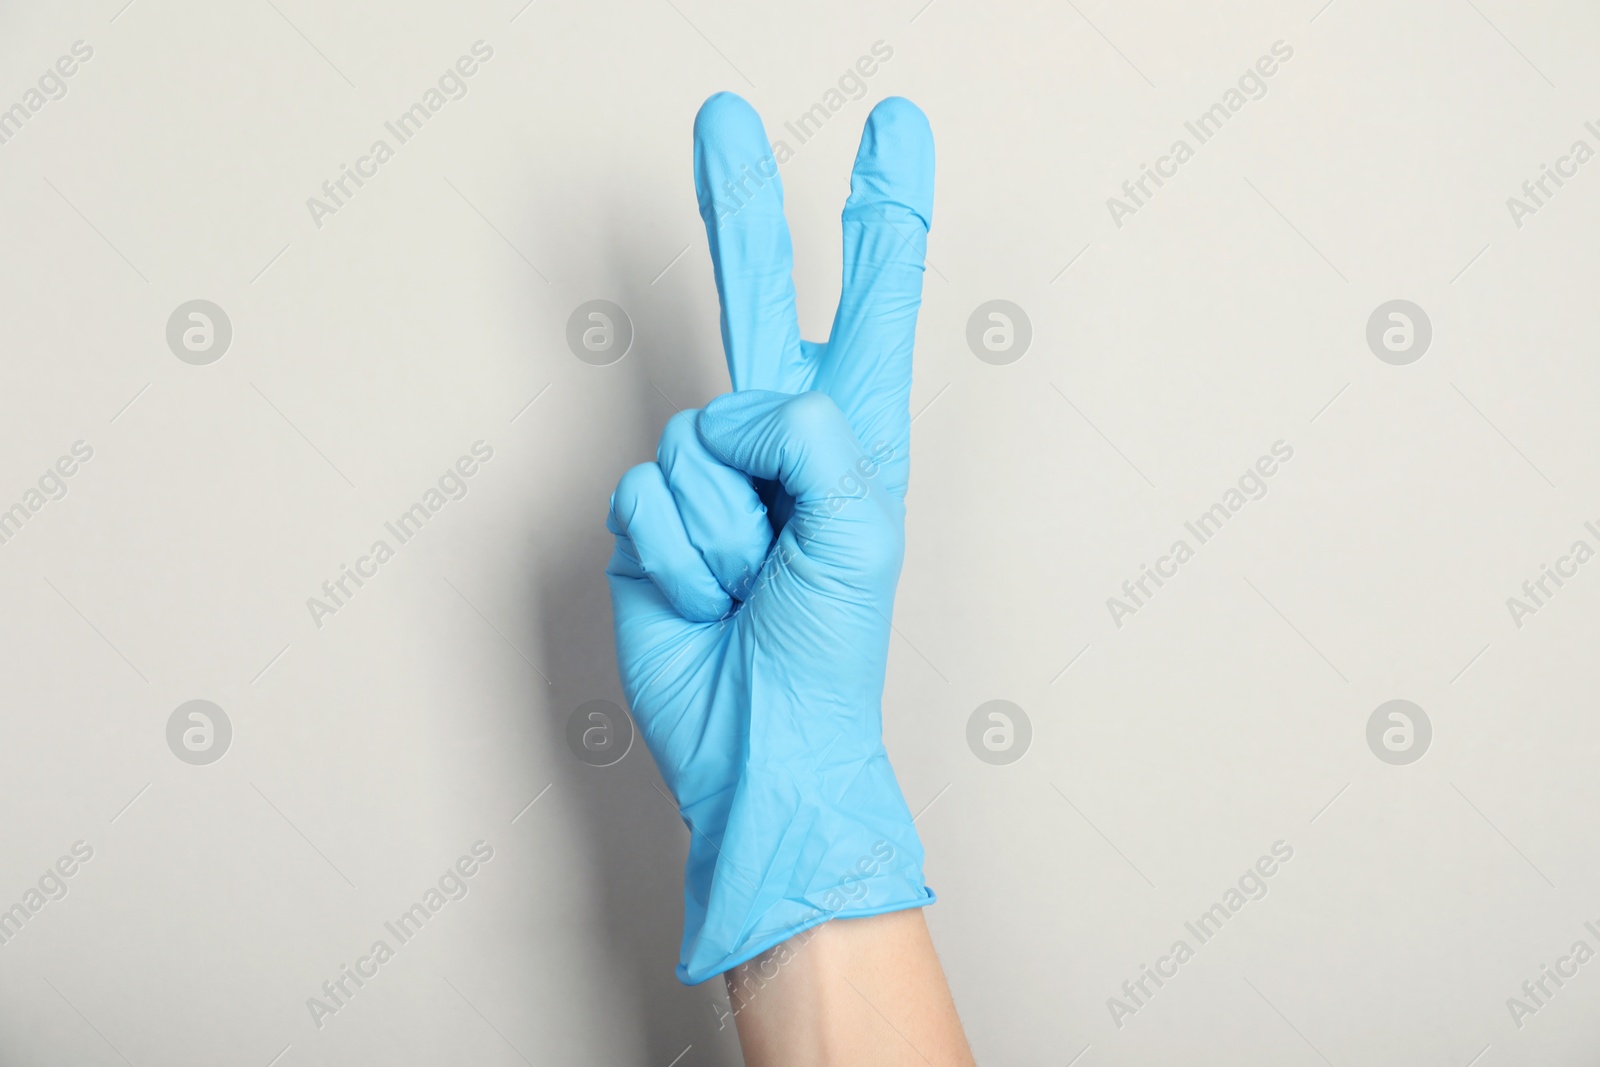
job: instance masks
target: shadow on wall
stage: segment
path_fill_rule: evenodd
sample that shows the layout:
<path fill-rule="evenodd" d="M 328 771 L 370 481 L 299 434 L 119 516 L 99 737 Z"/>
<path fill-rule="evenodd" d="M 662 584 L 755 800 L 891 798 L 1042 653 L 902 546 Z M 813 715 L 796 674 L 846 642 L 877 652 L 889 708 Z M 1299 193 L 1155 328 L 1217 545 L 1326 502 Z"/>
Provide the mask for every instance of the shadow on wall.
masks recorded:
<path fill-rule="evenodd" d="M 634 346 L 621 363 L 591 371 L 610 378 L 609 387 L 626 394 L 626 423 L 606 430 L 621 438 L 622 453 L 630 457 L 615 470 L 596 474 L 561 464 L 569 483 L 545 486 L 542 491 L 572 504 L 548 513 L 556 520 L 538 530 L 538 586 L 529 591 L 542 644 L 539 657 L 550 673 L 549 719 L 538 731 L 558 755 L 556 786 L 578 800 L 591 867 L 590 884 L 602 895 L 589 912 L 600 920 L 588 933 L 595 952 L 604 954 L 612 1004 L 605 1014 L 641 1036 L 637 1064 L 648 1067 L 738 1067 L 742 1062 L 734 1028 L 720 979 L 686 988 L 675 978 L 683 921 L 683 868 L 688 846 L 687 832 L 638 732 L 625 758 L 610 767 L 591 767 L 570 754 L 566 739 L 568 717 L 583 702 L 600 698 L 625 707 L 616 665 L 609 591 L 604 573 L 614 542 L 604 525 L 610 491 L 628 466 L 653 458 L 659 432 L 674 411 L 664 393 L 683 404 L 727 390 L 726 374 L 711 360 L 687 356 L 690 338 L 706 336 L 706 324 L 692 323 L 685 302 L 640 280 L 639 254 L 621 234 L 613 232 L 604 277 L 621 280 L 620 291 L 606 296 L 620 304 L 634 321 Z"/>

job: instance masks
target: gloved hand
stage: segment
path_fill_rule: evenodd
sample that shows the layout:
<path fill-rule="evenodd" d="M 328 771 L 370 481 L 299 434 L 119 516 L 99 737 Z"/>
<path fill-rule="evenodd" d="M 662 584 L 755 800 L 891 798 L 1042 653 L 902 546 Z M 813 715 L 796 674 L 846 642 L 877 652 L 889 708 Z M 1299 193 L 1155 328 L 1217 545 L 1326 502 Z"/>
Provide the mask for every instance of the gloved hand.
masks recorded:
<path fill-rule="evenodd" d="M 903 555 L 904 497 L 908 480 L 912 352 L 932 198 L 933 146 L 925 116 L 903 98 L 886 99 L 868 117 L 845 208 L 843 293 L 828 343 L 801 342 L 795 311 L 791 248 L 776 165 L 757 114 L 738 96 L 718 93 L 704 104 L 695 122 L 695 181 L 722 306 L 722 335 L 734 391 L 668 422 L 655 461 L 629 470 L 613 494 L 608 526 L 617 542 L 608 572 L 623 689 L 640 730 L 691 831 L 679 980 L 702 982 L 823 921 L 923 906 L 935 898 L 922 882 L 922 848 L 881 740 L 881 704 L 894 594 Z"/>

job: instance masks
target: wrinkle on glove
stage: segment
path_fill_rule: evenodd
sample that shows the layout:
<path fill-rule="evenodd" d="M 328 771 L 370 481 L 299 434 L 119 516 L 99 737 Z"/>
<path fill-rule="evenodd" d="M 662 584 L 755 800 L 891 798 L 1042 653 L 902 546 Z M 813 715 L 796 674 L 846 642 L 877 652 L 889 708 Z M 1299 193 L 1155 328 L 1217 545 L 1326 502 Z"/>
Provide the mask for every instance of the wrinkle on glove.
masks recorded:
<path fill-rule="evenodd" d="M 834 918 L 861 917 L 930 904 L 937 898 L 922 882 L 923 850 L 886 757 L 881 754 L 855 770 L 859 781 L 832 803 L 818 799 L 830 790 L 767 778 L 742 782 L 728 813 L 720 857 L 710 842 L 695 834 L 688 871 L 709 871 L 711 878 L 686 877 L 686 925 L 677 977 L 686 984 L 697 984 L 740 964 L 806 930 Z M 770 857 L 760 871 L 742 869 L 733 858 L 753 853 Z"/>

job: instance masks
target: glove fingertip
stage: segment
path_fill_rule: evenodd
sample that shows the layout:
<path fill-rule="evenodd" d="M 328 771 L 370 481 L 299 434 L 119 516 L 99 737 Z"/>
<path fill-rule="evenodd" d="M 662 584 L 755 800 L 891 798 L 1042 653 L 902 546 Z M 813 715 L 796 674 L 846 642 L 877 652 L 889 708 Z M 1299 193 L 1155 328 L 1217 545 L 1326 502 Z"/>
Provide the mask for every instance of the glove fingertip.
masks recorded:
<path fill-rule="evenodd" d="M 917 105 L 902 97 L 889 97 L 878 103 L 867 119 L 852 178 L 850 205 L 891 203 L 900 205 L 917 216 L 925 229 L 931 225 L 934 175 L 934 142 L 931 127 L 925 114 Z"/>
<path fill-rule="evenodd" d="M 743 208 L 745 196 L 760 211 L 774 209 L 781 213 L 783 196 L 775 165 L 761 167 L 774 157 L 760 116 L 750 104 L 737 94 L 724 91 L 712 95 L 701 107 L 694 122 L 694 171 L 697 199 L 702 215 L 713 211 L 719 199 L 727 199 L 730 195 L 725 186 L 732 182 L 737 195 L 742 182 L 745 193 L 733 197 Z M 763 171 L 756 196 L 750 197 L 749 175 L 753 168 Z"/>

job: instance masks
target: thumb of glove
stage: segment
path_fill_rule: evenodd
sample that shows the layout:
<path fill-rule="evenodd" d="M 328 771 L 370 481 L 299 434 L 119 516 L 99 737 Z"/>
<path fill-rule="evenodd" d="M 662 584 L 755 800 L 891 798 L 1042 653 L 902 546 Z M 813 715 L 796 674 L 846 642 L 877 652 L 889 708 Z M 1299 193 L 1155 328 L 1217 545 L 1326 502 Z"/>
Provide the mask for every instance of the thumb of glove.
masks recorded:
<path fill-rule="evenodd" d="M 877 483 L 886 455 L 884 449 L 870 453 L 859 443 L 844 413 L 828 395 L 818 392 L 794 394 L 748 390 L 724 395 L 707 404 L 697 418 L 697 432 L 709 452 L 724 463 L 754 478 L 779 482 L 795 501 L 793 513 L 782 533 L 793 539 L 794 547 L 817 563 L 838 563 L 852 570 L 865 569 L 897 577 L 903 546 L 903 504 Z"/>

